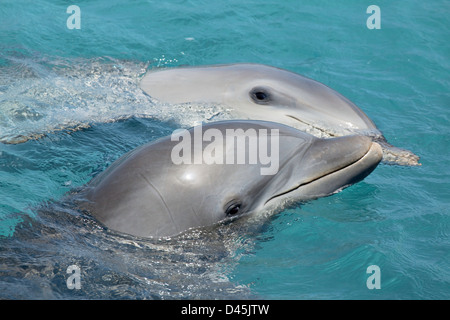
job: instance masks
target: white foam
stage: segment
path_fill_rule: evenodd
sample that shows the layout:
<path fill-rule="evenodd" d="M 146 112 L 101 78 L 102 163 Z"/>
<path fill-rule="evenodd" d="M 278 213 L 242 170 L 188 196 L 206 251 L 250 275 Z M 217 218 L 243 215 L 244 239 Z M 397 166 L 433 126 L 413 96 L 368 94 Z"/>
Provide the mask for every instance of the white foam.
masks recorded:
<path fill-rule="evenodd" d="M 0 141 L 6 143 L 20 143 L 59 130 L 74 130 L 95 124 L 114 121 L 135 116 L 142 117 L 154 117 L 162 120 L 174 121 L 183 127 L 189 127 L 199 123 L 228 118 L 220 106 L 203 106 L 187 104 L 181 105 L 166 105 L 159 103 L 148 96 L 139 88 L 139 82 L 148 67 L 148 63 L 118 60 L 110 58 L 59 60 L 40 58 L 33 60 L 29 58 L 9 59 L 12 65 L 2 68 L 0 79 Z"/>

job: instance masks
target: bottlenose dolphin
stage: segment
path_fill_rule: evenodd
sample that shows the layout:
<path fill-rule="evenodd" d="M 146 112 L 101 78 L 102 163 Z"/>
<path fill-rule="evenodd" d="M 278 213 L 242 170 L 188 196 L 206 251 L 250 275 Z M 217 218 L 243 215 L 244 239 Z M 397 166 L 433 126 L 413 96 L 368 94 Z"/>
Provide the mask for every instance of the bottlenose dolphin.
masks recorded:
<path fill-rule="evenodd" d="M 145 93 L 162 103 L 175 104 L 217 104 L 225 106 L 235 119 L 265 120 L 279 122 L 299 129 L 320 137 L 333 137 L 354 134 L 361 134 L 371 137 L 382 146 L 384 155 L 382 160 L 387 163 L 393 163 L 401 165 L 418 165 L 419 157 L 410 151 L 394 147 L 388 143 L 380 131 L 368 116 L 352 102 L 334 90 L 321 83 L 289 71 L 269 66 L 258 64 L 231 64 L 200 67 L 185 67 L 150 70 L 142 79 L 140 85 Z"/>
<path fill-rule="evenodd" d="M 376 168 L 382 157 L 382 148 L 368 137 L 356 135 L 325 139 L 319 138 L 285 125 L 268 121 L 233 120 L 214 122 L 179 132 L 141 146 L 124 155 L 91 181 L 82 194 L 86 202 L 82 205 L 109 229 L 141 237 L 171 237 L 192 228 L 214 225 L 220 221 L 244 215 L 265 212 L 276 212 L 293 202 L 304 201 L 332 194 L 363 179 Z"/>

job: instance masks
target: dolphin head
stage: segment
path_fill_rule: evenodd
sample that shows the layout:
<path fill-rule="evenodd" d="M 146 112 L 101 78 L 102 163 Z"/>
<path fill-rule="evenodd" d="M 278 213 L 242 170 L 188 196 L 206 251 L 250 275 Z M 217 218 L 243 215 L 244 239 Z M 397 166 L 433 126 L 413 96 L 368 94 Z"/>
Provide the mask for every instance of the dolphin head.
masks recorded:
<path fill-rule="evenodd" d="M 275 121 L 324 137 L 345 135 L 362 132 L 367 135 L 377 136 L 381 134 L 371 120 L 352 102 L 337 92 L 318 82 L 292 72 L 269 66 L 257 64 L 232 64 L 201 67 L 182 67 L 148 72 L 141 81 L 141 87 L 147 94 L 163 103 L 176 104 L 190 103 L 199 104 L 218 104 L 226 106 L 234 114 L 234 118 L 245 119 Z"/>
<path fill-rule="evenodd" d="M 86 190 L 87 207 L 95 217 L 111 229 L 137 236 L 150 237 L 160 237 L 173 236 L 192 228 L 212 225 L 222 220 L 249 214 L 256 214 L 265 210 L 280 210 L 289 202 L 307 200 L 329 195 L 363 179 L 377 166 L 382 157 L 381 148 L 368 137 L 360 136 L 350 136 L 328 139 L 321 139 L 287 126 L 274 122 L 237 120 L 216 122 L 182 131 L 140 147 L 128 153 L 114 163 L 105 171 L 93 179 Z"/>

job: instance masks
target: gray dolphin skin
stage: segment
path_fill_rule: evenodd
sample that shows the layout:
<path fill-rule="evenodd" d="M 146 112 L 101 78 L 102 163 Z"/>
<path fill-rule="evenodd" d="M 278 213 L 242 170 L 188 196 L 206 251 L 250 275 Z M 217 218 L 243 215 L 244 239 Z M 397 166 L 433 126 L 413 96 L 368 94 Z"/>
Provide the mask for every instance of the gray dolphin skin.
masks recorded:
<path fill-rule="evenodd" d="M 274 67 L 258 64 L 244 64 L 217 65 L 198 67 L 185 67 L 150 70 L 142 79 L 140 85 L 145 93 L 162 103 L 175 104 L 212 104 L 225 106 L 234 119 L 268 120 L 285 124 L 320 137 L 330 137 L 343 136 L 356 133 L 371 137 L 383 147 L 383 162 L 401 165 L 419 165 L 419 157 L 410 151 L 392 146 L 386 140 L 369 117 L 352 102 L 334 90 L 321 83 L 292 72 Z"/>
<path fill-rule="evenodd" d="M 348 186 L 360 181 L 373 171 L 382 159 L 382 148 L 369 137 L 354 135 L 336 138 L 322 139 L 282 124 L 265 121 L 230 120 L 214 122 L 182 131 L 183 135 L 175 133 L 137 148 L 124 155 L 92 180 L 84 191 L 85 207 L 102 223 L 110 229 L 140 237 L 171 237 L 193 228 L 210 226 L 222 221 L 243 215 L 278 212 L 288 205 L 333 194 Z M 269 172 L 262 169 L 274 169 Z"/>

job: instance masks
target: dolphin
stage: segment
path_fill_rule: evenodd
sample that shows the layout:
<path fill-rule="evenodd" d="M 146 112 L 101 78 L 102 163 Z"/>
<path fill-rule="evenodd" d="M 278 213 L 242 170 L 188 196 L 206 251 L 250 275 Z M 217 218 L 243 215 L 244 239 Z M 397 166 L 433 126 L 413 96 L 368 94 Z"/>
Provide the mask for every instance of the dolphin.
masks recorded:
<path fill-rule="evenodd" d="M 245 119 L 275 121 L 291 126 L 319 137 L 333 137 L 354 134 L 359 134 L 369 136 L 383 147 L 383 162 L 401 165 L 419 165 L 419 157 L 410 151 L 398 148 L 389 144 L 383 135 L 370 118 L 352 102 L 334 90 L 321 83 L 292 72 L 274 67 L 258 64 L 243 63 L 239 64 L 218 65 L 195 67 L 184 67 L 149 70 L 141 80 L 140 87 L 147 94 L 161 103 L 174 104 L 189 104 L 221 105 L 228 109 L 234 119 Z"/>
<path fill-rule="evenodd" d="M 318 138 L 294 128 L 276 122 L 249 120 L 232 120 L 214 122 L 175 132 L 171 135 L 148 143 L 129 152 L 117 160 L 104 171 L 92 179 L 82 193 L 83 207 L 108 228 L 134 236 L 156 238 L 175 236 L 189 229 L 214 225 L 222 221 L 252 214 L 274 214 L 289 205 L 333 194 L 363 179 L 374 170 L 383 157 L 381 147 L 368 136 L 355 135 L 333 138 Z"/>

